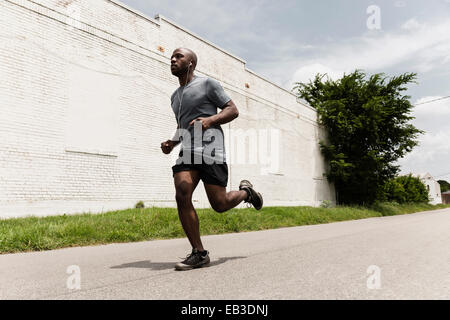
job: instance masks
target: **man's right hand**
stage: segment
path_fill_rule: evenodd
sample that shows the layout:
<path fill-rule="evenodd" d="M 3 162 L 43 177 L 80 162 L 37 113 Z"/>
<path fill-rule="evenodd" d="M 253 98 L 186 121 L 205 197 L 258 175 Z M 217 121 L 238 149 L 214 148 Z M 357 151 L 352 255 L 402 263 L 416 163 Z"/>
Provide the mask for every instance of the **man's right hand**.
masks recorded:
<path fill-rule="evenodd" d="M 161 143 L 161 148 L 163 153 L 166 154 L 170 154 L 173 149 L 175 146 L 175 145 L 174 141 L 168 140 L 166 141 Z"/>

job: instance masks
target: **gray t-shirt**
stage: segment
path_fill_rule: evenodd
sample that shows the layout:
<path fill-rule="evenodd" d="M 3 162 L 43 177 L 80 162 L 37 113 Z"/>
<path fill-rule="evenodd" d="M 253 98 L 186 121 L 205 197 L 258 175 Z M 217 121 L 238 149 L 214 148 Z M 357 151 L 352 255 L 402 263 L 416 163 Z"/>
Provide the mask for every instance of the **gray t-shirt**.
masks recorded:
<path fill-rule="evenodd" d="M 205 147 L 214 149 L 213 156 L 218 157 L 219 159 L 223 157 L 223 161 L 226 161 L 224 144 L 223 139 L 223 132 L 219 124 L 203 132 L 203 141 L 200 148 L 197 142 L 194 146 L 194 126 L 189 126 L 190 122 L 200 117 L 209 117 L 217 114 L 217 108 L 223 109 L 226 104 L 231 100 L 222 87 L 219 82 L 208 77 L 204 77 L 194 76 L 193 80 L 185 86 L 181 86 L 171 95 L 171 105 L 180 129 L 187 129 L 191 137 L 191 143 L 187 143 L 183 142 L 182 147 L 183 152 L 194 150 L 194 152 L 204 152 L 203 157 L 205 157 Z M 180 101 L 181 103 L 181 111 L 180 108 Z"/>

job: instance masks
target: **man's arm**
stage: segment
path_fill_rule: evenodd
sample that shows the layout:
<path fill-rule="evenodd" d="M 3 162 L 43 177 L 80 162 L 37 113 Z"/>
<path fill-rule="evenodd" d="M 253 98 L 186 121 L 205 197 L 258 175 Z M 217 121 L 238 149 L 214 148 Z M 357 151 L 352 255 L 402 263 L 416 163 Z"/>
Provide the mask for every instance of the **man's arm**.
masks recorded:
<path fill-rule="evenodd" d="M 191 127 L 195 122 L 196 121 L 202 121 L 203 129 L 207 129 L 213 126 L 225 124 L 230 122 L 237 118 L 239 116 L 239 112 L 236 106 L 232 100 L 230 100 L 223 108 L 223 110 L 219 113 L 215 115 L 205 118 L 201 117 L 194 120 L 190 122 Z"/>
<path fill-rule="evenodd" d="M 232 121 L 238 117 L 239 116 L 239 112 L 236 106 L 232 100 L 230 100 L 224 107 L 222 111 L 219 113 L 215 115 L 210 117 L 213 125 L 220 125 L 228 123 Z"/>
<path fill-rule="evenodd" d="M 173 149 L 180 143 L 178 133 L 178 128 L 177 131 L 172 139 L 161 143 L 161 148 L 164 154 L 170 154 Z"/>
<path fill-rule="evenodd" d="M 171 139 L 167 141 L 171 141 L 173 143 L 174 147 L 178 145 L 180 142 L 180 135 L 179 130 L 180 130 L 178 127 L 172 139 Z"/>

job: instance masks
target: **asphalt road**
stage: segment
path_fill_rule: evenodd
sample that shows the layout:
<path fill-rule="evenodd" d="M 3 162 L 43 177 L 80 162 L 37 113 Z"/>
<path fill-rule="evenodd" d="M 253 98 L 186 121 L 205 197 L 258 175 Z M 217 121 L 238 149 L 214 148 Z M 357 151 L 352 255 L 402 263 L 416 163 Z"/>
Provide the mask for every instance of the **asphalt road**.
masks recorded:
<path fill-rule="evenodd" d="M 211 267 L 184 272 L 174 271 L 173 265 L 189 253 L 190 247 L 186 239 L 180 239 L 65 249 L 45 252 L 4 255 L 0 255 L 0 299 L 226 299 L 450 299 L 450 209 L 408 215 L 378 218 L 311 226 L 306 226 L 265 231 L 203 237 L 204 246 L 211 252 Z M 77 290 L 78 279 L 80 286 Z"/>

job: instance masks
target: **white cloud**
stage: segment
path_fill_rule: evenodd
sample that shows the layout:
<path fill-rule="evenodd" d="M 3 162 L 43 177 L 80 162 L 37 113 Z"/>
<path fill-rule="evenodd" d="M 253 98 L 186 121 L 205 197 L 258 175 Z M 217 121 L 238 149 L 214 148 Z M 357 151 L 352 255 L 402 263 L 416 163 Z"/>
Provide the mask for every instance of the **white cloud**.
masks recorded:
<path fill-rule="evenodd" d="M 319 63 L 312 63 L 314 64 L 309 64 L 299 68 L 295 73 L 293 77 L 296 81 L 301 82 L 307 82 L 313 79 L 317 73 L 323 74 L 327 74 L 327 76 L 334 80 L 336 80 L 343 76 L 344 70 L 333 69 L 329 67 Z"/>
<path fill-rule="evenodd" d="M 401 27 L 404 30 L 415 30 L 419 29 L 424 26 L 418 22 L 415 18 L 412 18 L 405 22 Z"/>
<path fill-rule="evenodd" d="M 450 115 L 450 100 L 446 99 L 427 104 L 419 105 L 414 108 L 413 114 L 416 118 L 412 123 L 418 128 L 425 131 L 425 134 L 420 136 L 419 141 L 420 144 L 409 154 L 403 159 L 399 161 L 403 173 L 412 172 L 429 172 L 433 175 L 439 175 L 450 171 L 450 127 L 449 123 Z M 416 104 L 441 98 L 442 97 L 430 96 L 419 99 Z"/>
<path fill-rule="evenodd" d="M 419 99 L 414 103 L 415 107 L 413 112 L 415 116 L 416 116 L 420 119 L 429 118 L 432 122 L 437 121 L 435 117 L 439 117 L 450 116 L 450 107 L 448 101 L 444 97 L 438 96 L 428 96 Z M 445 119 L 442 119 L 448 122 L 449 118 Z"/>
<path fill-rule="evenodd" d="M 304 61 L 293 74 L 291 82 L 301 81 L 311 74 L 311 70 L 318 66 L 318 71 L 327 70 L 334 74 L 349 73 L 356 69 L 363 69 L 367 71 L 384 71 L 388 68 L 401 64 L 408 63 L 411 72 L 425 72 L 442 67 L 443 64 L 450 62 L 450 19 L 436 24 L 421 24 L 415 19 L 410 19 L 404 23 L 399 31 L 391 33 L 381 33 L 367 32 L 364 36 L 319 47 L 315 58 Z"/>

